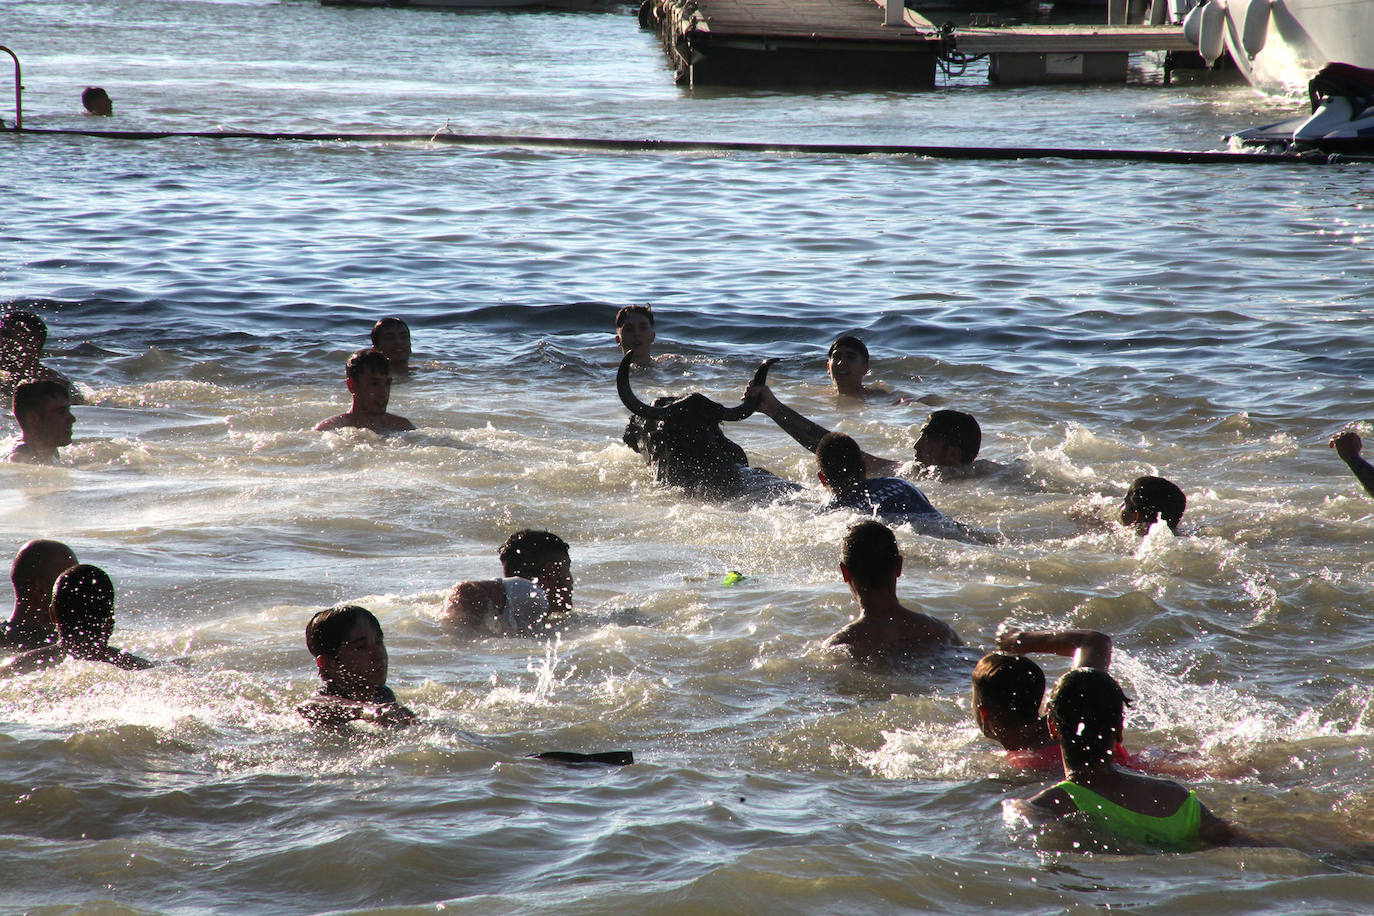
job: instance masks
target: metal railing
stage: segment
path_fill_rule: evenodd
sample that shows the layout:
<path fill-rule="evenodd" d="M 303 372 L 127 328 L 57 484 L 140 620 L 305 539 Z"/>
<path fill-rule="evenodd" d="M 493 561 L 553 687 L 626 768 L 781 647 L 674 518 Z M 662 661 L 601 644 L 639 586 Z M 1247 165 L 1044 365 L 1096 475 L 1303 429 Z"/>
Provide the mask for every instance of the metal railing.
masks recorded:
<path fill-rule="evenodd" d="M 20 62 L 16 54 L 8 47 L 0 46 L 0 50 L 10 55 L 14 62 L 14 82 L 15 116 L 14 130 L 22 130 L 22 90 Z"/>

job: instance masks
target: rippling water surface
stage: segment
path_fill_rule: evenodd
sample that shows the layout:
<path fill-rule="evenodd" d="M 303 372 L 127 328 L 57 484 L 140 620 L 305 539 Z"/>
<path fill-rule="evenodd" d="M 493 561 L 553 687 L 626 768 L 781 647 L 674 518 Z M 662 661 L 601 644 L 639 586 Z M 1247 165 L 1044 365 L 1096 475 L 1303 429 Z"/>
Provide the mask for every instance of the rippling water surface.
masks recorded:
<path fill-rule="evenodd" d="M 940 162 L 893 156 L 683 154 L 181 139 L 146 141 L 0 135 L 0 300 L 40 311 L 51 326 L 50 359 L 84 389 L 75 439 L 59 468 L 0 467 L 0 544 L 56 536 L 111 573 L 118 589 L 117 645 L 176 664 L 137 674 L 77 664 L 0 683 L 0 896 L 12 910 L 293 913 L 310 911 L 615 912 L 1059 911 L 1084 907 L 1352 912 L 1371 897 L 1371 509 L 1325 440 L 1346 422 L 1371 420 L 1369 169 L 1058 162 Z M 111 91 L 117 128 L 503 132 L 578 137 L 1215 149 L 1222 134 L 1298 107 L 1228 84 L 1163 87 L 1147 62 L 1129 87 L 996 89 L 974 74 L 931 94 L 688 91 L 673 84 L 655 37 L 637 30 L 629 10 L 452 15 L 284 2 L 0 0 L 0 39 L 24 60 L 26 127 L 90 127 L 75 101 L 88 83 Z M 855 610 L 835 567 L 847 517 L 819 516 L 811 458 L 761 415 L 728 430 L 758 463 L 811 488 L 806 498 L 757 508 L 712 505 L 658 488 L 621 439 L 610 320 L 620 304 L 653 302 L 664 364 L 636 379 L 643 394 L 698 390 L 730 402 L 762 356 L 782 357 L 771 378 L 780 398 L 882 455 L 906 456 L 927 405 L 838 404 L 824 385 L 824 348 L 836 334 L 857 329 L 873 349 L 876 381 L 977 415 L 994 474 L 920 483 L 940 509 L 1003 536 L 992 547 L 951 543 L 901 528 L 904 602 L 951 622 L 971 646 L 907 671 L 861 670 L 819 647 Z M 1094 856 L 1009 833 L 998 803 L 1042 784 L 1008 768 L 972 724 L 967 687 L 971 663 L 1004 623 L 1092 627 L 1115 636 L 1115 670 L 1134 698 L 1127 744 L 1192 759 L 1206 804 L 1282 845 L 1174 856 Z M 394 688 L 425 720 L 419 729 L 347 740 L 309 732 L 292 710 L 318 684 L 301 633 L 313 610 L 342 599 L 366 604 L 385 624 Z M 457 637 L 436 620 L 442 594 L 455 580 L 496 574 L 496 545 L 522 525 L 557 530 L 573 544 L 577 620 L 553 641 Z M 419 368 L 393 388 L 392 407 L 420 428 L 396 437 L 309 431 L 346 402 L 341 363 L 380 314 L 410 320 Z M 1126 484 L 1141 472 L 1167 473 L 1189 493 L 1184 537 L 1132 538 L 1111 523 Z M 637 764 L 613 771 L 557 768 L 523 759 L 532 750 L 633 748 Z"/>

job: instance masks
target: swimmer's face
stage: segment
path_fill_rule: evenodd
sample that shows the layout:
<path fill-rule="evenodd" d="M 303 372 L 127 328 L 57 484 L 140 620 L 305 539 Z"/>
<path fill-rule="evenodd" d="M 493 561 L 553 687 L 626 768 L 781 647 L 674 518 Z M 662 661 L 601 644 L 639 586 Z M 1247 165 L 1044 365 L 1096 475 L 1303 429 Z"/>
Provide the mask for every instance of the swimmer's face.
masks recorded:
<path fill-rule="evenodd" d="M 387 357 L 393 369 L 404 370 L 408 368 L 408 363 L 412 352 L 410 331 L 404 324 L 392 323 L 384 326 L 376 335 L 374 346 Z"/>
<path fill-rule="evenodd" d="M 13 354 L 23 363 L 37 362 L 41 355 L 43 340 L 27 323 L 13 321 L 6 325 L 3 340 L 5 350 Z"/>
<path fill-rule="evenodd" d="M 388 657 L 381 632 L 367 619 L 359 619 L 340 646 L 336 656 L 332 658 L 325 656 L 321 664 L 321 672 L 327 679 L 336 680 L 350 688 L 374 689 L 385 685 L 388 673 Z"/>
<path fill-rule="evenodd" d="M 64 396 L 45 398 L 23 416 L 21 425 L 26 439 L 36 444 L 45 446 L 58 447 L 69 445 L 72 439 L 74 420 L 69 399 Z"/>
<path fill-rule="evenodd" d="M 572 576 L 570 556 L 565 552 L 546 561 L 535 581 L 543 588 L 549 599 L 551 610 L 559 612 L 570 612 L 572 608 L 572 597 L 574 581 Z"/>
<path fill-rule="evenodd" d="M 348 389 L 353 394 L 354 411 L 367 414 L 386 414 L 392 382 L 391 374 L 366 369 L 355 378 L 348 378 Z"/>
<path fill-rule="evenodd" d="M 656 338 L 654 326 L 646 316 L 637 313 L 628 315 L 617 331 L 616 339 L 623 353 L 633 353 L 637 356 L 647 357 Z"/>
<path fill-rule="evenodd" d="M 862 387 L 862 380 L 869 370 L 869 361 L 859 350 L 848 346 L 839 346 L 834 349 L 827 362 L 827 370 L 838 391 L 842 393 L 859 391 Z"/>
<path fill-rule="evenodd" d="M 918 463 L 935 466 L 944 465 L 958 465 L 964 463 L 962 449 L 943 436 L 931 433 L 928 425 L 922 429 L 914 447 L 914 457 Z"/>

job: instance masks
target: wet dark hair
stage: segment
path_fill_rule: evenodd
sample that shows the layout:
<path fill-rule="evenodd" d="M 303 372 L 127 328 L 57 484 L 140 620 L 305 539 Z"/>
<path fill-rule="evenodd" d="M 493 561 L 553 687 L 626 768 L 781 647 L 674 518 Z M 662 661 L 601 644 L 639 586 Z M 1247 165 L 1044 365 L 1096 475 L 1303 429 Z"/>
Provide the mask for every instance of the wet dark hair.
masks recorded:
<path fill-rule="evenodd" d="M 629 318 L 634 315 L 642 315 L 647 318 L 652 327 L 654 324 L 654 316 L 650 305 L 631 305 L 620 308 L 617 313 L 615 319 L 615 328 L 621 328 Z"/>
<path fill-rule="evenodd" d="M 1186 496 L 1178 486 L 1165 478 L 1147 475 L 1139 477 L 1130 485 L 1123 502 L 1123 509 L 1139 513 L 1140 521 L 1153 525 L 1161 516 L 1172 531 L 1176 531 L 1186 507 Z"/>
<path fill-rule="evenodd" d="M 848 570 L 855 583 L 863 587 L 875 587 L 882 584 L 895 571 L 901 560 L 901 555 L 892 531 L 884 524 L 868 519 L 850 527 L 843 541 L 841 561 Z"/>
<path fill-rule="evenodd" d="M 370 337 L 374 350 L 378 344 L 378 339 L 381 333 L 389 328 L 398 326 L 404 329 L 408 332 L 409 328 L 406 322 L 401 318 L 394 316 L 388 316 L 378 320 L 374 325 L 370 333 Z"/>
<path fill-rule="evenodd" d="M 932 412 L 920 434 L 942 439 L 960 449 L 965 465 L 975 460 L 981 448 L 981 429 L 975 418 L 970 414 L 960 411 L 945 409 Z"/>
<path fill-rule="evenodd" d="M 17 594 L 30 586 L 42 570 L 49 558 L 55 555 L 63 555 L 72 557 L 75 566 L 75 554 L 68 546 L 59 541 L 44 539 L 34 539 L 23 545 L 15 555 L 11 569 L 11 581 Z"/>
<path fill-rule="evenodd" d="M 987 707 L 995 718 L 1010 717 L 1025 721 L 1032 721 L 1038 717 L 1046 683 L 1043 669 L 1035 662 L 1025 656 L 993 651 L 979 660 L 972 672 L 972 691 L 974 704 Z"/>
<path fill-rule="evenodd" d="M 557 535 L 542 530 L 522 529 L 512 534 L 497 551 L 505 576 L 532 578 L 539 575 L 549 558 L 570 553 L 568 544 Z"/>
<path fill-rule="evenodd" d="M 387 375 L 391 374 L 390 362 L 387 356 L 379 350 L 372 348 L 365 348 L 357 351 L 352 354 L 346 364 L 346 374 L 349 379 L 355 380 L 368 370 Z"/>
<path fill-rule="evenodd" d="M 831 489 L 838 492 L 852 487 L 862 482 L 865 476 L 862 452 L 856 442 L 849 436 L 840 432 L 829 432 L 817 443 L 816 454 L 819 470 L 824 474 Z"/>
<path fill-rule="evenodd" d="M 81 98 L 84 109 L 93 114 L 109 115 L 112 110 L 112 102 L 106 90 L 101 87 L 87 87 L 82 93 Z"/>
<path fill-rule="evenodd" d="M 312 656 L 337 657 L 340 648 L 360 620 L 367 620 L 375 630 L 379 638 L 383 635 L 380 623 L 370 611 L 358 605 L 340 604 L 317 612 L 306 625 L 305 632 L 307 649 Z"/>
<path fill-rule="evenodd" d="M 103 646 L 107 644 L 114 625 L 114 587 L 109 577 L 101 568 L 86 564 L 78 564 L 64 571 L 53 584 L 52 611 L 62 642 Z"/>
<path fill-rule="evenodd" d="M 46 342 L 48 331 L 45 322 L 36 314 L 22 310 L 11 310 L 0 316 L 0 337 L 9 338 L 16 337 L 21 327 L 25 329 L 38 338 L 40 347 Z"/>
<path fill-rule="evenodd" d="M 832 343 L 827 352 L 827 360 L 832 359 L 837 349 L 844 347 L 855 349 L 861 354 L 865 362 L 870 361 L 869 353 L 865 344 L 856 336 L 850 335 L 846 335 L 838 338 Z"/>
<path fill-rule="evenodd" d="M 51 379 L 24 381 L 15 388 L 12 402 L 13 415 L 18 419 L 38 408 L 44 401 L 58 397 L 70 400 L 71 393 L 67 383 Z"/>
<path fill-rule="evenodd" d="M 1049 697 L 1046 713 L 1058 734 L 1065 761 L 1070 766 L 1084 766 L 1111 760 L 1116 740 L 1124 720 L 1124 709 L 1130 702 L 1115 679 L 1101 669 L 1082 667 L 1071 669 L 1059 679 Z"/>

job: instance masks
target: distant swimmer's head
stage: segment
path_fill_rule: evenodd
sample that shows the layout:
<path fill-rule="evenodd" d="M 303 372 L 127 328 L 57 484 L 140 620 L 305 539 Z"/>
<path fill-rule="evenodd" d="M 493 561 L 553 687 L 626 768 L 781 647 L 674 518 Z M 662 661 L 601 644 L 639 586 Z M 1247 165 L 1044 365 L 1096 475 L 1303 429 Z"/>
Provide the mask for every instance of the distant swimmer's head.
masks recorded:
<path fill-rule="evenodd" d="M 28 542 L 19 549 L 12 563 L 11 579 L 17 598 L 50 605 L 55 581 L 66 570 L 77 565 L 78 561 L 73 551 L 67 545 L 54 540 L 36 539 Z"/>
<path fill-rule="evenodd" d="M 861 590 L 895 588 L 895 581 L 902 569 L 902 557 L 893 532 L 885 525 L 876 521 L 868 520 L 854 525 L 849 528 L 842 544 L 841 559 L 841 571 L 846 581 Z"/>
<path fill-rule="evenodd" d="M 868 348 L 857 336 L 847 335 L 838 338 L 831 345 L 827 354 L 827 371 L 839 394 L 860 394 L 863 390 L 863 378 L 869 372 L 870 362 Z"/>
<path fill-rule="evenodd" d="M 347 387 L 353 397 L 353 409 L 358 412 L 372 414 L 385 414 L 388 406 L 392 380 L 389 360 L 379 349 L 367 348 L 355 352 L 346 363 Z"/>
<path fill-rule="evenodd" d="M 571 570 L 570 550 L 568 544 L 558 536 L 547 531 L 524 529 L 513 533 L 499 549 L 498 554 L 505 576 L 529 579 L 544 588 L 551 609 L 563 613 L 571 611 L 574 582 Z"/>
<path fill-rule="evenodd" d="M 1040 666 L 1026 656 L 1000 652 L 985 654 L 972 671 L 972 697 L 976 721 L 984 735 L 1000 741 L 1002 734 L 1022 729 L 1038 720 L 1045 689 L 1045 675 Z"/>
<path fill-rule="evenodd" d="M 823 484 L 838 493 L 851 489 L 864 481 L 865 475 L 862 452 L 854 439 L 841 432 L 828 432 L 818 443 L 816 451 L 819 478 Z"/>
<path fill-rule="evenodd" d="M 27 352 L 31 351 L 35 356 L 41 353 L 48 335 L 48 330 L 44 321 L 36 314 L 22 310 L 11 310 L 0 316 L 0 339 L 5 350 L 21 349 Z"/>
<path fill-rule="evenodd" d="M 645 363 L 652 358 L 652 346 L 656 339 L 654 316 L 651 307 L 647 305 L 633 305 L 622 307 L 615 316 L 616 340 L 623 353 L 633 353 L 636 362 Z"/>
<path fill-rule="evenodd" d="M 1047 715 L 1051 732 L 1060 742 L 1066 764 L 1070 766 L 1087 766 L 1112 760 L 1114 746 L 1122 740 L 1125 707 L 1131 703 L 1115 680 L 1106 672 L 1096 668 L 1079 667 L 1070 670 L 1061 677 L 1051 692 L 1047 706 Z"/>
<path fill-rule="evenodd" d="M 505 604 L 504 585 L 499 580 L 461 581 L 449 591 L 444 609 L 444 617 L 454 624 L 473 627 L 481 626 L 499 615 Z"/>
<path fill-rule="evenodd" d="M 954 410 L 938 410 L 932 413 L 921 430 L 914 445 L 914 457 L 919 463 L 932 466 L 951 465 L 967 465 L 975 460 L 981 448 L 981 428 L 972 414 Z"/>
<path fill-rule="evenodd" d="M 388 660 L 381 624 L 370 611 L 360 606 L 344 604 L 321 610 L 312 617 L 305 629 L 307 649 L 315 657 L 321 678 L 330 683 L 337 683 L 346 690 L 369 691 L 386 685 L 388 670 Z"/>
<path fill-rule="evenodd" d="M 75 418 L 71 412 L 70 389 L 64 382 L 48 379 L 23 382 L 15 388 L 12 404 L 14 416 L 21 429 L 25 442 L 38 449 L 56 448 L 70 445 Z"/>
<path fill-rule="evenodd" d="M 1133 527 L 1143 536 L 1162 517 L 1172 531 L 1176 533 L 1186 506 L 1186 497 L 1182 490 L 1172 482 L 1164 478 L 1155 476 L 1141 476 L 1132 482 L 1124 498 L 1120 519 L 1122 524 Z"/>
<path fill-rule="evenodd" d="M 412 354 L 410 329 L 403 319 L 393 316 L 389 316 L 376 321 L 371 332 L 371 341 L 374 349 L 381 351 L 388 358 L 390 371 L 406 371 Z"/>
<path fill-rule="evenodd" d="M 99 652 L 107 646 L 114 624 L 114 588 L 108 575 L 98 567 L 79 563 L 60 574 L 54 583 L 52 597 L 52 612 L 64 647 L 79 657 Z"/>
<path fill-rule="evenodd" d="M 87 114 L 103 116 L 112 116 L 112 102 L 106 90 L 100 87 L 87 87 L 82 93 L 81 100 Z"/>

